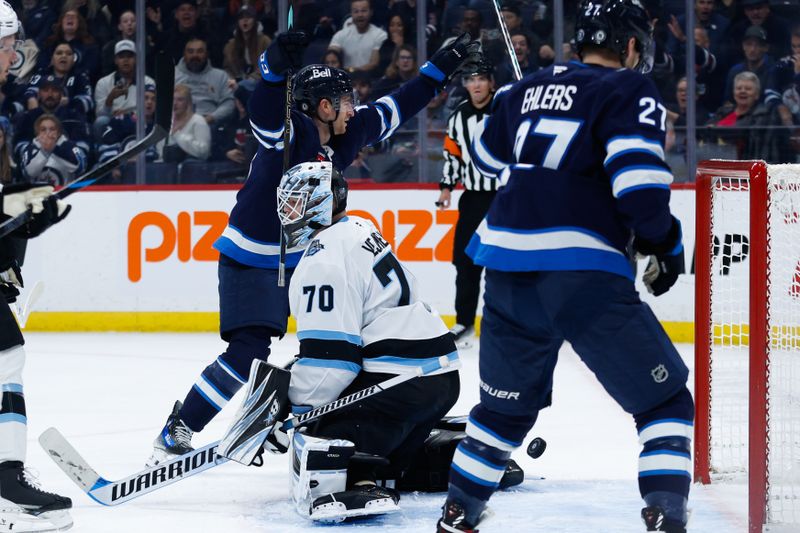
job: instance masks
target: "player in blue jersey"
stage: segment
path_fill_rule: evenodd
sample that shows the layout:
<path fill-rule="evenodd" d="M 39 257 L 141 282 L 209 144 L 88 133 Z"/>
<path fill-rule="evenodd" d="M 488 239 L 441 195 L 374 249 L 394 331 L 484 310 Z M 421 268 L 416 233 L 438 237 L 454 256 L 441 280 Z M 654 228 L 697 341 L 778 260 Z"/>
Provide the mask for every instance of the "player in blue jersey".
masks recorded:
<path fill-rule="evenodd" d="M 471 410 L 465 438 L 457 449 L 451 468 L 448 496 L 438 528 L 439 532 L 475 531 L 507 462 L 536 421 L 539 410 L 550 405 L 554 369 L 562 342 L 568 341 L 611 396 L 634 418 L 642 448 L 639 460 L 639 487 L 646 506 L 641 513 L 648 531 L 685 532 L 691 467 L 690 442 L 693 430 L 693 401 L 686 386 L 687 368 L 649 307 L 642 303 L 634 287 L 634 273 L 625 249 L 631 238 L 634 251 L 652 258 L 644 275 L 645 286 L 657 296 L 669 290 L 685 267 L 680 222 L 669 213 L 671 173 L 664 159 L 666 111 L 653 83 L 642 75 L 652 62 L 652 25 L 639 0 L 587 0 L 580 5 L 576 28 L 576 43 L 582 61 L 556 64 L 497 91 L 492 113 L 472 142 L 476 164 L 486 175 L 496 175 L 503 185 L 468 247 L 468 254 L 487 270 L 480 350 L 481 402 Z"/>
<path fill-rule="evenodd" d="M 297 71 L 309 39 L 302 31 L 280 34 L 258 60 L 262 78 L 249 100 L 251 126 L 260 146 L 251 164 L 248 179 L 239 192 L 226 229 L 214 245 L 219 252 L 220 333 L 229 346 L 217 359 L 204 369 L 182 403 L 176 402 L 173 411 L 155 442 L 150 464 L 155 464 L 172 455 L 185 453 L 191 449 L 192 434 L 203 429 L 248 379 L 248 374 L 253 358 L 268 359 L 271 337 L 283 335 L 286 331 L 289 306 L 287 289 L 292 270 L 302 255 L 303 247 L 288 248 L 286 256 L 287 278 L 286 287 L 277 287 L 281 227 L 277 214 L 276 191 L 283 173 L 286 71 Z M 390 94 L 370 104 L 358 106 L 355 100 L 351 80 L 345 71 L 323 65 L 310 65 L 298 71 L 292 81 L 294 105 L 291 114 L 289 167 L 308 161 L 331 161 L 335 170 L 344 171 L 363 147 L 385 140 L 402 124 L 421 110 L 441 90 L 464 61 L 475 58 L 480 45 L 465 34 L 441 50 L 420 68 L 420 74 Z"/>

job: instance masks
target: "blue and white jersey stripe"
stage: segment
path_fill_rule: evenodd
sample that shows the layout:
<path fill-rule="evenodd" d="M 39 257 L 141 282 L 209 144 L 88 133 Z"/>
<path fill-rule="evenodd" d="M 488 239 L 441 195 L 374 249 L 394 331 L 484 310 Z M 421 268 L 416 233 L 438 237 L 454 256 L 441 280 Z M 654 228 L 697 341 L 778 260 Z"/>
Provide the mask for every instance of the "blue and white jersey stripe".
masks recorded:
<path fill-rule="evenodd" d="M 382 141 L 392 135 L 402 122 L 400 109 L 396 101 L 390 94 L 377 100 L 374 107 L 380 116 L 381 120 L 381 131 L 379 141 Z"/>
<path fill-rule="evenodd" d="M 214 247 L 223 254 L 241 263 L 257 267 L 274 269 L 278 267 L 280 250 L 280 243 L 263 243 L 247 237 L 235 227 L 229 224 L 225 229 L 219 239 L 214 243 Z M 295 267 L 304 253 L 304 248 L 293 248 L 286 251 L 286 268 Z"/>
<path fill-rule="evenodd" d="M 662 167 L 642 165 L 643 166 L 636 166 L 624 167 L 616 172 L 611 178 L 613 197 L 618 198 L 632 191 L 647 188 L 659 188 L 668 189 L 673 180 L 672 173 Z"/>
<path fill-rule="evenodd" d="M 482 138 L 482 134 L 490 118 L 488 115 L 483 121 L 479 122 L 473 135 L 472 148 L 472 154 L 474 157 L 474 162 L 479 171 L 488 177 L 493 177 L 509 164 L 495 156 L 490 152 Z"/>
<path fill-rule="evenodd" d="M 275 130 L 270 130 L 258 127 L 253 120 L 250 120 L 251 128 L 257 140 L 267 149 L 281 151 L 283 150 L 283 137 L 285 129 L 285 125 L 281 125 L 281 127 Z M 290 127 L 290 144 L 294 142 L 294 128 L 292 124 Z"/>
<path fill-rule="evenodd" d="M 690 439 L 693 437 L 693 421 L 678 419 L 662 419 L 650 423 L 641 428 L 639 432 L 639 443 L 643 445 L 652 440 L 673 437 L 680 437 Z"/>
<path fill-rule="evenodd" d="M 633 274 L 629 261 L 624 254 L 609 243 L 601 236 L 583 228 L 573 227 L 558 227 L 524 230 L 492 226 L 484 219 L 469 244 L 466 251 L 476 263 L 497 270 L 508 271 L 563 270 L 599 270 L 612 272 L 631 278 Z"/>
<path fill-rule="evenodd" d="M 470 437 L 499 450 L 507 452 L 512 452 L 521 446 L 522 442 L 514 442 L 500 436 L 491 430 L 476 421 L 471 416 L 468 420 L 465 432 Z"/>
<path fill-rule="evenodd" d="M 691 478 L 692 463 L 690 454 L 685 452 L 666 450 L 656 450 L 640 454 L 638 466 L 639 472 L 639 477 L 644 477 L 660 475 L 679 475 Z"/>
<path fill-rule="evenodd" d="M 606 167 L 616 159 L 621 156 L 636 153 L 655 156 L 663 162 L 665 157 L 663 147 L 656 141 L 645 138 L 641 136 L 618 136 L 613 138 L 607 143 L 606 148 L 607 154 L 603 163 Z"/>
<path fill-rule="evenodd" d="M 193 388 L 215 408 L 220 411 L 228 402 L 231 399 L 223 393 L 220 388 L 212 383 L 205 375 L 202 374 L 193 387 Z"/>
<path fill-rule="evenodd" d="M 470 480 L 480 485 L 492 487 L 496 487 L 499 483 L 505 471 L 505 466 L 493 463 L 487 459 L 474 454 L 465 449 L 463 446 L 459 446 L 453 456 L 452 467 L 465 477 Z"/>

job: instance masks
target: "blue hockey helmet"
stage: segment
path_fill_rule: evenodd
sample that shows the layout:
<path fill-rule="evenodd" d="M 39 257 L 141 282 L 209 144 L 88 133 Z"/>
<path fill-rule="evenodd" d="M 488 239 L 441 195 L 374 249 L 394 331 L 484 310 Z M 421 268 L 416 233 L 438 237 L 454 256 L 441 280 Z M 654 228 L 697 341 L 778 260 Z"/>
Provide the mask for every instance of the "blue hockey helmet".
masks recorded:
<path fill-rule="evenodd" d="M 346 208 L 348 189 L 346 181 L 329 161 L 301 163 L 288 170 L 283 176 L 277 191 L 277 207 L 279 219 L 283 228 L 287 249 L 307 245 L 315 231 L 331 225 L 333 216 L 341 212 Z"/>
<path fill-rule="evenodd" d="M 640 58 L 634 69 L 645 74 L 652 69 L 655 46 L 653 35 L 653 27 L 649 14 L 640 0 L 584 0 L 579 4 L 576 25 L 575 42 L 578 54 L 582 57 L 584 47 L 591 46 L 609 49 L 619 55 L 623 63 L 630 37 L 634 38 Z"/>

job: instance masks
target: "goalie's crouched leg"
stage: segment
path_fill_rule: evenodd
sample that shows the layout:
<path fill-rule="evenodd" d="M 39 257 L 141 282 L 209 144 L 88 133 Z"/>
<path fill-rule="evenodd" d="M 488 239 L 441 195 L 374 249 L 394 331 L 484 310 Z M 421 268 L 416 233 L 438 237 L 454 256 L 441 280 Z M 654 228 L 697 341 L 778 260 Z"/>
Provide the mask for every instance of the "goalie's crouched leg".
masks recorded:
<path fill-rule="evenodd" d="M 300 515 L 316 521 L 331 522 L 340 522 L 348 519 L 389 513 L 399 511 L 399 496 L 394 490 L 378 487 L 374 485 L 356 486 L 347 491 L 348 466 L 356 452 L 354 444 L 348 440 L 319 438 L 296 432 L 292 441 L 292 463 L 293 467 L 292 488 L 292 495 L 296 510 Z"/>

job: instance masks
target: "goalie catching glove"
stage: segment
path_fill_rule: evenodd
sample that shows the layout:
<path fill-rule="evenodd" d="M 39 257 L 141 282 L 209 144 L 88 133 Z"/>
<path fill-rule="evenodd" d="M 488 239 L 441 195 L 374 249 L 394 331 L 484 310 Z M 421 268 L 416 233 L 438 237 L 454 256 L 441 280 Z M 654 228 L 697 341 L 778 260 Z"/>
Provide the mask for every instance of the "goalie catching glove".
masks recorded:
<path fill-rule="evenodd" d="M 7 185 L 2 188 L 2 206 L 3 212 L 7 217 L 14 218 L 30 210 L 33 216 L 24 227 L 16 231 L 15 235 L 25 238 L 32 238 L 38 236 L 51 226 L 63 220 L 71 210 L 71 206 L 53 195 L 54 189 L 51 185 L 39 184 L 17 184 Z"/>
<path fill-rule="evenodd" d="M 645 256 L 650 256 L 650 260 L 643 276 L 643 282 L 650 293 L 656 296 L 666 293 L 676 282 L 679 275 L 685 273 L 685 261 L 681 224 L 676 218 L 672 216 L 672 225 L 665 240 L 659 244 L 654 244 L 638 237 L 634 239 L 633 247 L 636 252 Z"/>

